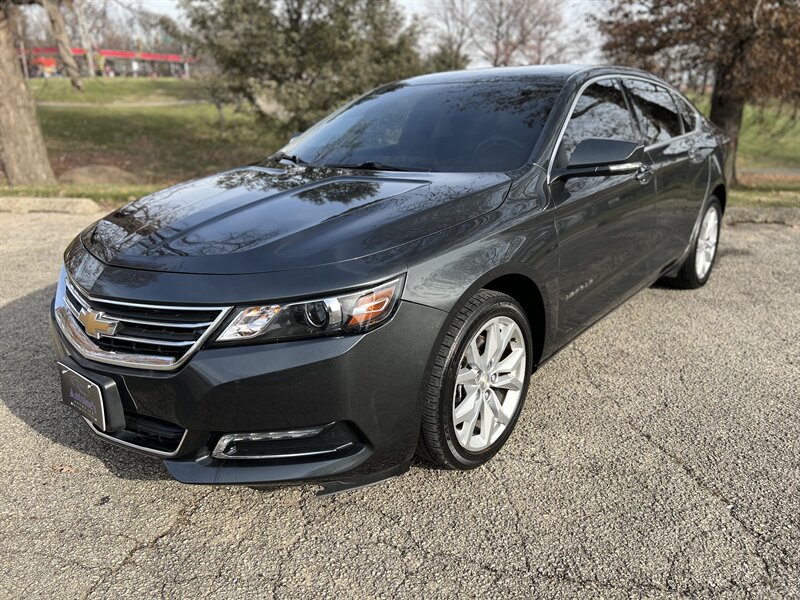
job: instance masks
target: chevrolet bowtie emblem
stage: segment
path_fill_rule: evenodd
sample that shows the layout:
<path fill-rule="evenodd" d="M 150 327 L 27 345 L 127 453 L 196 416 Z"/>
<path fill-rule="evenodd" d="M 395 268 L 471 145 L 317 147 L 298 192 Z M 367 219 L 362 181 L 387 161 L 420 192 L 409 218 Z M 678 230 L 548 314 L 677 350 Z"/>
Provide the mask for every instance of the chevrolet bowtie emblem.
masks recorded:
<path fill-rule="evenodd" d="M 85 330 L 86 334 L 99 339 L 102 335 L 109 336 L 113 336 L 116 331 L 119 322 L 114 320 L 104 318 L 104 312 L 97 312 L 81 308 L 78 318 Z"/>

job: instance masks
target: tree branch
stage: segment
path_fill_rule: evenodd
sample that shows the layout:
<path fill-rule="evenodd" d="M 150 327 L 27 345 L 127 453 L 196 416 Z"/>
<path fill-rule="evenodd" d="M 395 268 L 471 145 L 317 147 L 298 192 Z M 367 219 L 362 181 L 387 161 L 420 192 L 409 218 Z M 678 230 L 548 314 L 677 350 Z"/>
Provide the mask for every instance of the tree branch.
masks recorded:
<path fill-rule="evenodd" d="M 83 85 L 78 67 L 72 54 L 71 47 L 72 46 L 67 33 L 63 17 L 60 7 L 60 0 L 41 0 L 41 4 L 45 9 L 49 18 L 58 49 L 59 56 L 71 81 L 73 87 L 78 91 L 82 91 Z"/>

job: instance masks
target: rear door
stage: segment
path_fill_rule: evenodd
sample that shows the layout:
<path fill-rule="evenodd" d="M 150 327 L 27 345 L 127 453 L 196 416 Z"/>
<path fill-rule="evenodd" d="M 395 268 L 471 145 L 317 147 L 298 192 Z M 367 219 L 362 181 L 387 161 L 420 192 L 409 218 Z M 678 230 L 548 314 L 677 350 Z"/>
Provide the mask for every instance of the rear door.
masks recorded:
<path fill-rule="evenodd" d="M 559 330 L 566 339 L 576 334 L 615 306 L 647 280 L 653 210 L 654 185 L 651 176 L 640 178 L 633 174 L 576 178 L 549 183 L 559 241 L 560 277 Z M 588 85 L 579 96 L 569 117 L 550 169 L 564 168 L 578 143 L 588 138 L 602 138 L 636 142 L 639 137 L 626 99 L 617 78 L 603 78 Z"/>
<path fill-rule="evenodd" d="M 682 144 L 686 146 L 686 160 L 687 194 L 681 214 L 676 217 L 677 229 L 683 236 L 682 241 L 686 246 L 708 193 L 710 162 L 710 155 L 717 146 L 717 140 L 702 131 L 701 122 L 702 118 L 693 106 L 679 94 L 673 91 L 672 94 L 682 120 L 684 136 Z"/>
<path fill-rule="evenodd" d="M 654 252 L 652 270 L 658 272 L 675 262 L 682 256 L 686 248 L 705 193 L 705 154 L 699 146 L 700 136 L 696 135 L 696 117 L 686 105 L 679 110 L 676 97 L 669 89 L 654 82 L 624 76 L 622 80 L 632 105 L 647 152 L 653 162 L 656 190 L 655 216 L 652 240 Z"/>

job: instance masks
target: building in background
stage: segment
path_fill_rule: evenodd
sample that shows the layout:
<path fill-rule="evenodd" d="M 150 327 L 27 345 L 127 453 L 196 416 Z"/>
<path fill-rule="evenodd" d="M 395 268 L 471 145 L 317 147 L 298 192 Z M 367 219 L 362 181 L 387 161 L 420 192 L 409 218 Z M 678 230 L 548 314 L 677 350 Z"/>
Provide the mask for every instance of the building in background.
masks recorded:
<path fill-rule="evenodd" d="M 156 77 L 160 76 L 181 77 L 189 77 L 190 73 L 189 64 L 196 61 L 195 57 L 179 54 L 156 53 L 107 49 L 96 49 L 94 53 L 94 63 L 97 69 L 97 74 L 105 76 L 141 76 Z M 47 77 L 57 75 L 59 64 L 56 58 L 58 51 L 56 47 L 34 47 L 25 52 L 25 59 L 29 67 L 30 75 Z M 83 57 L 86 52 L 81 48 L 71 48 L 72 55 Z M 23 51 L 18 51 L 21 59 Z"/>

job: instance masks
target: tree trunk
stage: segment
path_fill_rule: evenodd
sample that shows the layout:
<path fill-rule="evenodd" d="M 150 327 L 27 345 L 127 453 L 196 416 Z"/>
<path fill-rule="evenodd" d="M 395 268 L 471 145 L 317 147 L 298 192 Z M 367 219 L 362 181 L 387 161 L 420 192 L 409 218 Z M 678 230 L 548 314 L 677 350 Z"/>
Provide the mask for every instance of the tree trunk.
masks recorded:
<path fill-rule="evenodd" d="M 92 45 L 90 41 L 83 11 L 83 7 L 81 1 L 77 0 L 71 6 L 76 17 L 81 44 L 84 50 L 88 76 L 90 78 L 95 78 L 95 69 L 94 58 L 92 52 Z"/>
<path fill-rule="evenodd" d="M 224 131 L 225 127 L 224 105 L 221 101 L 215 100 L 213 102 L 217 111 L 218 117 L 218 125 L 220 132 Z"/>
<path fill-rule="evenodd" d="M 731 137 L 730 151 L 728 180 L 730 185 L 737 185 L 735 163 L 746 98 L 739 92 L 744 86 L 734 74 L 735 69 L 728 66 L 718 66 L 711 98 L 710 120 Z"/>
<path fill-rule="evenodd" d="M 61 3 L 60 0 L 40 0 L 46 11 L 51 24 L 53 34 L 56 41 L 60 58 L 62 62 L 74 88 L 81 91 L 83 87 L 78 67 L 72 54 L 71 43 L 68 37 L 62 13 L 60 7 Z"/>
<path fill-rule="evenodd" d="M 9 184 L 16 185 L 55 183 L 55 178 L 48 159 L 32 96 L 21 71 L 14 42 L 12 17 L 7 4 L 0 2 L 0 83 L 0 165 Z"/>

